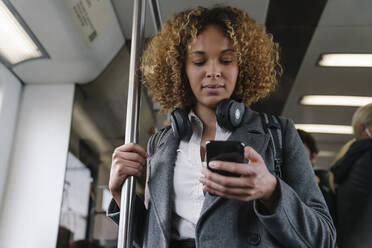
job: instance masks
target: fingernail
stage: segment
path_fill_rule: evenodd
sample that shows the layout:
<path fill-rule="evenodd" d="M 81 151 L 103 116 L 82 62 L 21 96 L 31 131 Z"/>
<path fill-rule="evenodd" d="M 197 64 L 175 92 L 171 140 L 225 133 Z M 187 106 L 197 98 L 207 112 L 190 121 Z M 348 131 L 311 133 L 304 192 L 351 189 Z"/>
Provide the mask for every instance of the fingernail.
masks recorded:
<path fill-rule="evenodd" d="M 199 180 L 202 184 L 203 183 L 205 182 L 205 179 L 202 177 L 200 177 Z"/>
<path fill-rule="evenodd" d="M 213 168 L 217 167 L 217 163 L 213 161 L 211 161 L 210 163 L 209 161 L 209 166 Z"/>

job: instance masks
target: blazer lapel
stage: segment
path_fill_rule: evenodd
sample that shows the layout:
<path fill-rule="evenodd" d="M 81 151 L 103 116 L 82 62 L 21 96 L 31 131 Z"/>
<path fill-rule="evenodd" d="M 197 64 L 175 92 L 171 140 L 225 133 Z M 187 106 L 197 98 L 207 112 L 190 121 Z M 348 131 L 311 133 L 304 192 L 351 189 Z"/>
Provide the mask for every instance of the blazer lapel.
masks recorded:
<path fill-rule="evenodd" d="M 269 139 L 269 135 L 264 133 L 261 122 L 260 118 L 257 113 L 247 108 L 245 112 L 244 120 L 241 126 L 234 131 L 231 135 L 228 140 L 234 140 L 242 142 L 247 146 L 251 146 L 254 149 L 263 157 L 267 147 Z M 210 211 L 216 204 L 218 202 L 224 199 L 218 196 L 213 196 L 209 194 L 206 194 L 201 213 L 198 223 L 202 220 L 206 213 Z"/>
<path fill-rule="evenodd" d="M 171 198 L 173 194 L 172 190 L 173 186 L 173 178 L 175 159 L 176 161 L 177 150 L 180 141 L 172 133 L 171 128 L 164 136 L 157 148 L 157 152 L 153 156 L 150 161 L 150 165 L 148 184 L 151 202 L 158 217 L 159 223 L 166 239 L 169 240 L 171 231 L 171 217 L 172 211 Z"/>

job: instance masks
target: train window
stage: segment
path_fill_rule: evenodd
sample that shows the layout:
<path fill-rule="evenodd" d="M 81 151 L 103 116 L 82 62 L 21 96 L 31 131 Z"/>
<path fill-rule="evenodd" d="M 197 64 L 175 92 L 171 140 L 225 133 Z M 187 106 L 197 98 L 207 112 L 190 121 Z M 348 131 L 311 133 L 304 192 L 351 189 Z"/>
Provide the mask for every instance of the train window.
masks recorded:
<path fill-rule="evenodd" d="M 89 196 L 91 183 L 92 181 L 91 172 L 88 167 L 79 160 L 70 152 L 68 155 L 62 201 L 60 217 L 60 222 L 61 230 L 65 230 L 67 236 L 73 235 L 73 240 L 78 240 L 85 239 L 87 229 L 89 221 L 88 217 L 89 203 L 90 198 Z"/>

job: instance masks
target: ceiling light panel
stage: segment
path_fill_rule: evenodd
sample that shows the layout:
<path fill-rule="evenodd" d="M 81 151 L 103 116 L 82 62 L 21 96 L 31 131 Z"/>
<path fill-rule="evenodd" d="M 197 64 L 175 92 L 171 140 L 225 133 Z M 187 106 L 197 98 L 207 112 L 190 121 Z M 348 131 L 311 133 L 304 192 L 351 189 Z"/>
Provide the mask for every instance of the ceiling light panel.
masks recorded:
<path fill-rule="evenodd" d="M 0 56 L 6 64 L 13 65 L 27 60 L 36 58 L 45 57 L 43 51 L 34 37 L 31 36 L 31 32 L 23 22 L 14 9 L 8 1 L 0 1 Z"/>
<path fill-rule="evenodd" d="M 305 95 L 307 96 L 303 96 L 300 100 L 301 105 L 314 105 L 335 106 L 352 106 L 356 107 L 363 106 L 367 104 L 372 103 L 372 97 L 354 96 L 347 96 L 327 95 Z"/>
<path fill-rule="evenodd" d="M 318 65 L 324 67 L 372 67 L 372 54 L 343 54 L 339 53 L 335 54 L 322 54 L 318 62 Z"/>

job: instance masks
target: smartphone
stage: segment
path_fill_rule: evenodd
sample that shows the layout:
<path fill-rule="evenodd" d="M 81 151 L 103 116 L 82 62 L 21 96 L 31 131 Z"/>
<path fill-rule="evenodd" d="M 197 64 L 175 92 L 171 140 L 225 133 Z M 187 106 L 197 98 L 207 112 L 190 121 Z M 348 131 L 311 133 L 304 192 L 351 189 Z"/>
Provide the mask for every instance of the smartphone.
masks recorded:
<path fill-rule="evenodd" d="M 218 173 L 225 176 L 232 176 L 239 177 L 240 175 L 232 173 L 225 171 L 213 169 L 209 167 L 209 162 L 214 160 L 234 162 L 240 163 L 244 163 L 244 147 L 245 147 L 244 143 L 237 141 L 206 141 L 206 152 L 207 168 L 214 172 Z"/>

